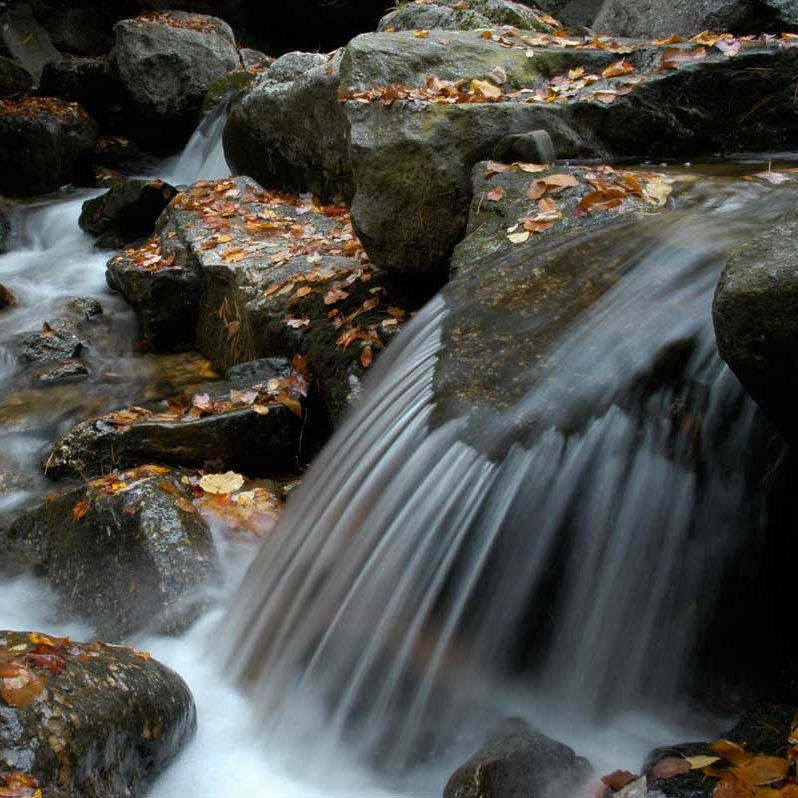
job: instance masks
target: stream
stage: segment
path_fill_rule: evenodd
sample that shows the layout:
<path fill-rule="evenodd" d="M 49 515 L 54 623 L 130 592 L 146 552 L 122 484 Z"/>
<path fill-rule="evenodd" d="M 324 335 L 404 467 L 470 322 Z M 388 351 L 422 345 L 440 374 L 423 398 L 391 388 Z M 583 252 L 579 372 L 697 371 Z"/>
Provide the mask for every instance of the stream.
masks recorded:
<path fill-rule="evenodd" d="M 660 657 L 650 638 L 663 632 L 673 644 L 679 631 L 658 629 L 654 621 L 695 601 L 697 564 L 674 594 L 647 571 L 632 572 L 629 563 L 644 560 L 666 538 L 665 559 L 690 546 L 692 526 L 713 516 L 718 527 L 736 515 L 745 490 L 720 467 L 700 492 L 680 457 L 665 457 L 664 432 L 655 421 L 673 397 L 664 390 L 649 400 L 643 446 L 629 414 L 615 402 L 619 383 L 664 343 L 692 336 L 699 340 L 689 371 L 695 385 L 708 386 L 701 412 L 736 415 L 734 436 L 716 429 L 716 456 L 731 463 L 751 432 L 753 406 L 740 402 L 739 388 L 714 353 L 709 308 L 720 265 L 698 246 L 692 259 L 674 260 L 672 236 L 626 279 L 561 344 L 568 381 L 588 367 L 581 341 L 592 339 L 587 361 L 605 363 L 606 379 L 589 398 L 602 407 L 582 434 L 569 439 L 554 430 L 511 450 L 502 466 L 467 452 L 457 418 L 429 433 L 426 398 L 446 313 L 462 313 L 445 294 L 423 311 L 381 364 L 369 398 L 336 435 L 328 452 L 348 451 L 343 460 L 323 455 L 313 468 L 242 590 L 242 580 L 259 547 L 213 530 L 224 567 L 214 607 L 182 638 L 148 637 L 128 641 L 177 670 L 189 684 L 198 705 L 199 735 L 154 787 L 153 797 L 386 798 L 390 796 L 436 798 L 462 751 L 418 769 L 400 783 L 363 765 L 362 753 L 341 730 L 351 706 L 364 699 L 374 703 L 373 723 L 402 735 L 389 721 L 403 658 L 374 680 L 380 635 L 423 634 L 399 610 L 397 589 L 429 606 L 441 599 L 430 575 L 416 564 L 432 527 L 444 546 L 462 545 L 473 519 L 494 527 L 489 548 L 500 539 L 521 485 L 537 480 L 541 494 L 530 491 L 522 507 L 546 540 L 565 523 L 568 484 L 582 491 L 582 518 L 567 520 L 576 530 L 575 554 L 568 565 L 569 598 L 560 610 L 565 620 L 532 693 L 511 680 L 490 681 L 494 714 L 526 716 L 536 727 L 590 758 L 597 775 L 623 767 L 634 771 L 653 746 L 714 733 L 727 719 L 697 719 L 671 699 L 668 714 L 635 707 L 636 680 Z M 112 253 L 96 251 L 77 223 L 82 203 L 100 191 L 69 191 L 25 205 L 16 221 L 13 251 L 0 257 L 0 283 L 13 283 L 20 305 L 0 316 L 0 512 L 49 490 L 38 466 L 49 443 L 80 419 L 172 390 L 187 390 L 207 378 L 207 364 L 195 355 L 159 356 L 138 353 L 134 313 L 105 287 L 105 264 Z M 104 313 L 87 323 L 92 341 L 87 380 L 42 389 L 15 364 L 13 339 L 64 316 L 64 301 L 75 297 L 99 299 Z M 62 617 L 46 585 L 28 577 L 0 581 L 0 627 L 90 639 L 93 631 Z M 179 161 L 161 165 L 162 174 L 178 183 L 221 177 L 220 134 L 224 119 L 207 119 Z M 458 572 L 452 559 L 436 553 L 432 561 L 465 585 L 442 615 L 442 641 L 455 638 L 462 608 L 482 579 L 485 553 Z M 510 632 L 498 608 L 521 588 L 505 581 L 495 584 L 495 602 L 485 601 L 480 618 L 492 631 L 482 653 L 486 662 Z M 366 480 L 348 493 L 345 508 L 331 498 L 344 495 L 348 458 L 372 470 L 372 481 L 397 479 L 398 493 L 378 496 Z M 627 323 L 616 312 L 634 298 L 646 323 L 634 346 L 623 345 Z M 693 244 L 745 198 L 730 198 L 709 221 L 678 228 Z M 236 678 L 257 658 L 264 682 L 255 700 L 234 686 Z M 402 509 L 431 474 L 438 490 L 406 517 Z M 595 547 L 593 532 L 624 520 L 611 548 Z M 355 519 L 368 516 L 373 539 L 347 545 Z M 373 644 L 353 649 L 346 630 L 373 630 Z M 618 635 L 647 623 L 649 631 L 619 650 Z M 654 678 L 667 681 L 678 666 L 679 649 Z M 536 392 L 529 399 L 562 407 L 564 397 Z M 605 716 L 590 704 L 598 696 L 617 707 Z M 275 643 L 269 657 L 257 657 L 258 639 Z M 315 573 L 318 562 L 335 561 L 335 574 Z M 654 515 L 644 531 L 633 520 L 646 512 Z M 401 546 L 388 542 L 398 526 L 406 533 Z M 486 507 L 502 504 L 503 516 L 486 518 Z M 590 480 L 600 457 L 604 470 L 604 481 Z M 303 596 L 305 580 L 318 579 L 313 596 Z M 426 665 L 437 668 L 444 653 L 432 651 Z M 604 583 L 581 578 L 587 572 L 606 574 Z M 389 464 L 387 449 L 406 457 L 401 463 Z M 328 693 L 339 691 L 329 720 Z M 695 557 L 716 557 L 714 544 Z M 318 643 L 318 623 L 328 630 Z M 350 603 L 362 609 L 347 618 Z M 401 653 L 414 643 L 398 642 Z M 659 484 L 671 489 L 656 497 Z M 272 555 L 283 546 L 284 560 Z M 623 614 L 631 601 L 638 610 Z"/>

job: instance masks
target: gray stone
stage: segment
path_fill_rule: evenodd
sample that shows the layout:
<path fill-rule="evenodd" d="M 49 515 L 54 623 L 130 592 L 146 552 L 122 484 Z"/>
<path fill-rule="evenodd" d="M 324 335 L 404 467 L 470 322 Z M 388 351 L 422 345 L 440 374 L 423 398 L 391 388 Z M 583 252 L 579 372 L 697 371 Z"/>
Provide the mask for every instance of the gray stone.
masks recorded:
<path fill-rule="evenodd" d="M 43 363 L 66 360 L 77 357 L 85 349 L 85 344 L 70 329 L 54 329 L 46 325 L 42 331 L 25 334 L 21 337 L 19 344 L 19 356 L 22 361 L 29 363 Z"/>
<path fill-rule="evenodd" d="M 114 63 L 132 105 L 127 116 L 132 132 L 141 140 L 154 145 L 185 140 L 197 124 L 203 99 L 213 81 L 239 66 L 240 62 L 232 30 L 224 21 L 215 18 L 175 11 L 165 13 L 155 21 L 144 18 L 121 21 L 115 27 Z"/>
<path fill-rule="evenodd" d="M 403 31 L 422 29 L 469 30 L 484 29 L 499 26 L 510 25 L 522 30 L 551 31 L 551 26 L 544 22 L 533 9 L 521 3 L 510 0 L 471 0 L 465 9 L 459 7 L 457 0 L 436 0 L 429 4 L 408 3 L 386 15 L 379 23 L 378 31 L 394 30 Z"/>
<path fill-rule="evenodd" d="M 14 683 L 25 682 L 26 690 L 8 692 L 9 679 L 0 679 L 0 683 L 12 700 L 0 700 L 0 771 L 30 775 L 41 785 L 43 798 L 124 798 L 144 794 L 155 777 L 166 768 L 196 731 L 196 709 L 189 689 L 177 674 L 140 651 L 99 643 L 85 644 L 35 633 L 0 631 L 0 661 L 6 670 L 15 673 Z M 22 696 L 26 692 L 36 699 L 28 704 Z"/>
<path fill-rule="evenodd" d="M 591 27 L 605 0 L 540 0 L 535 4 L 540 8 L 566 25 L 573 25 Z"/>
<path fill-rule="evenodd" d="M 309 70 L 313 68 L 327 63 L 328 57 L 320 53 L 292 52 L 283 55 L 274 61 L 268 70 L 266 79 L 278 83 L 283 83 L 295 80 Z"/>
<path fill-rule="evenodd" d="M 202 594 L 216 574 L 216 557 L 209 529 L 191 504 L 194 492 L 181 481 L 182 474 L 162 467 L 144 466 L 128 472 L 118 472 L 62 494 L 22 512 L 0 532 L 13 556 L 22 566 L 43 575 L 58 596 L 62 608 L 91 624 L 102 639 L 117 641 L 142 630 L 169 634 L 184 630 L 197 616 L 206 598 Z"/>
<path fill-rule="evenodd" d="M 793 243 L 798 232 L 798 211 L 793 210 L 779 223 L 731 254 L 716 291 L 713 307 L 713 315 L 719 352 L 749 392 L 770 417 L 784 437 L 791 443 L 798 443 L 798 419 L 795 412 L 795 397 L 798 390 L 798 254 Z"/>
<path fill-rule="evenodd" d="M 36 381 L 43 385 L 47 385 L 69 381 L 84 379 L 89 375 L 88 367 L 82 361 L 73 359 L 62 362 L 36 375 Z"/>
<path fill-rule="evenodd" d="M 36 22 L 29 4 L 21 3 L 13 6 L 0 15 L 0 42 L 5 49 L 7 55 L 30 74 L 34 83 L 37 87 L 43 70 L 48 61 L 59 60 L 62 56 L 54 46 L 46 30 Z"/>

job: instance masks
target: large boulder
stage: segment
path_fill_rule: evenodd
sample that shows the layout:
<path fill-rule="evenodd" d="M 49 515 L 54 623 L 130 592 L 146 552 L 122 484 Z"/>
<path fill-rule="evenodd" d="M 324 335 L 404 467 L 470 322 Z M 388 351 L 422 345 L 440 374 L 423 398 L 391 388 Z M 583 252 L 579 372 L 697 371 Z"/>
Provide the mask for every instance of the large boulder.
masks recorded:
<path fill-rule="evenodd" d="M 798 444 L 798 420 L 793 402 L 798 388 L 798 255 L 794 243 L 798 230 L 798 210 L 792 210 L 783 220 L 731 254 L 716 291 L 713 307 L 713 315 L 719 352 L 749 392 L 765 411 L 788 441 Z"/>
<path fill-rule="evenodd" d="M 119 82 L 106 59 L 86 57 L 71 57 L 49 62 L 42 72 L 40 90 L 42 94 L 76 102 L 86 109 L 94 119 L 101 121 L 105 119 L 112 104 L 118 101 L 120 90 Z"/>
<path fill-rule="evenodd" d="M 124 295 L 136 310 L 145 336 L 155 350 L 196 348 L 212 360 L 219 371 L 261 356 L 304 356 L 331 418 L 337 418 L 358 390 L 361 377 L 375 356 L 419 302 L 419 290 L 401 286 L 371 265 L 354 233 L 344 205 L 321 205 L 310 196 L 298 197 L 264 191 L 256 182 L 244 177 L 215 182 L 200 181 L 175 199 L 159 221 L 156 233 L 142 248 L 127 251 L 108 263 L 107 278 L 110 286 Z"/>
<path fill-rule="evenodd" d="M 550 31 L 551 27 L 532 8 L 513 0 L 473 0 L 466 4 L 453 0 L 435 0 L 435 2 L 409 2 L 388 13 L 380 22 L 378 27 L 379 31 L 391 30 L 396 31 L 437 29 L 456 30 L 488 29 L 495 26 L 510 25 L 520 29 L 542 31 Z"/>
<path fill-rule="evenodd" d="M 102 643 L 79 643 L 34 632 L 0 631 L 0 769 L 3 773 L 0 795 L 52 798 L 126 798 L 143 795 L 154 778 L 166 768 L 196 731 L 196 710 L 189 688 L 177 674 L 151 658 L 148 653 Z"/>
<path fill-rule="evenodd" d="M 14 4 L 0 15 L 0 54 L 6 55 L 29 73 L 36 87 L 45 66 L 50 61 L 60 59 L 62 56 L 54 46 L 46 30 L 35 19 L 30 5 L 24 3 Z"/>
<path fill-rule="evenodd" d="M 368 34 L 356 38 L 330 63 L 312 68 L 289 83 L 271 83 L 267 73 L 232 110 L 225 132 L 226 155 L 235 169 L 271 185 L 351 197 L 354 225 L 371 259 L 382 268 L 444 275 L 452 249 L 462 236 L 471 195 L 470 172 L 475 162 L 492 156 L 508 136 L 545 130 L 560 157 L 673 156 L 727 150 L 788 147 L 798 128 L 798 112 L 788 89 L 798 58 L 792 40 L 737 43 L 729 52 L 727 39 L 712 49 L 700 44 L 660 45 L 536 34 L 505 30 L 484 34 L 456 31 L 420 36 L 410 32 Z M 746 98 L 766 92 L 771 100 L 752 109 Z"/>
<path fill-rule="evenodd" d="M 764 30 L 792 29 L 798 26 L 798 6 L 790 0 L 768 0 L 758 3 L 751 3 L 746 0 L 606 0 L 594 21 L 593 26 L 600 33 L 624 36 L 639 36 L 651 38 L 666 37 L 672 34 L 691 36 L 705 30 L 726 31 L 737 33 L 760 33 Z"/>
<path fill-rule="evenodd" d="M 46 474 L 52 478 L 86 478 L 104 473 L 111 467 L 127 467 L 154 462 L 193 467 L 212 466 L 222 470 L 232 469 L 250 474 L 266 474 L 286 472 L 296 468 L 302 448 L 312 444 L 311 430 L 303 430 L 303 411 L 310 380 L 298 360 L 295 370 L 284 360 L 268 359 L 233 368 L 230 380 L 200 386 L 191 398 L 184 396 L 115 411 L 79 424 L 58 441 L 45 463 Z"/>
<path fill-rule="evenodd" d="M 479 751 L 451 776 L 444 790 L 444 798 L 542 798 L 554 794 L 571 794 L 591 776 L 591 767 L 587 760 L 576 755 L 571 748 L 531 729 L 524 720 L 513 719 L 506 722 Z"/>
<path fill-rule="evenodd" d="M 114 63 L 130 103 L 125 112 L 125 120 L 132 134 L 149 145 L 164 147 L 184 141 L 195 128 L 204 96 L 213 82 L 226 73 L 237 68 L 240 62 L 232 29 L 224 22 L 214 17 L 172 11 L 155 13 L 119 22 L 115 27 Z"/>
<path fill-rule="evenodd" d="M 96 244 L 99 248 L 116 249 L 147 237 L 152 233 L 160 215 L 177 193 L 174 187 L 160 180 L 129 179 L 112 187 L 108 192 L 85 202 L 79 220 L 79 225 L 85 231 L 98 237 Z"/>
<path fill-rule="evenodd" d="M 98 127 L 79 105 L 55 98 L 29 97 L 17 100 L 0 100 L 0 191 L 13 196 L 28 196 L 55 191 L 67 183 L 80 178 L 88 168 L 88 160 L 94 147 Z"/>
<path fill-rule="evenodd" d="M 537 6 L 566 25 L 573 25 L 591 27 L 605 0 L 538 0 Z"/>
<path fill-rule="evenodd" d="M 90 623 L 101 638 L 117 641 L 142 630 L 169 632 L 181 631 L 196 618 L 204 599 L 202 593 L 216 573 L 216 556 L 209 530 L 192 505 L 193 491 L 181 478 L 183 474 L 158 466 L 146 466 L 126 472 L 116 473 L 61 494 L 19 514 L 0 534 L 17 565 L 43 575 L 57 594 L 63 608 Z"/>

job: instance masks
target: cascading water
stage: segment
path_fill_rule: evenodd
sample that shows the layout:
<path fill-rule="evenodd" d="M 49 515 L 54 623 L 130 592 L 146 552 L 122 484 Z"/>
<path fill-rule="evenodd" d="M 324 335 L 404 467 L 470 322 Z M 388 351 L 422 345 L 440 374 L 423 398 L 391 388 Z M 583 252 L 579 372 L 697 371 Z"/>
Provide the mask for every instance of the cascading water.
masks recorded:
<path fill-rule="evenodd" d="M 227 668 L 243 681 L 273 739 L 312 735 L 321 769 L 342 741 L 384 768 L 401 771 L 418 762 L 473 745 L 503 713 L 529 713 L 533 722 L 565 732 L 576 722 L 674 698 L 697 634 L 713 608 L 717 580 L 744 540 L 757 529 L 756 501 L 748 489 L 746 458 L 758 439 L 756 410 L 715 352 L 710 306 L 726 249 L 748 238 L 783 208 L 780 200 L 752 186 L 728 192 L 690 212 L 618 226 L 552 249 L 547 244 L 462 277 L 425 308 L 381 360 L 367 397 L 327 445 L 250 570 L 229 622 L 226 646 L 236 653 Z M 532 315 L 512 293 L 548 274 L 556 284 L 564 265 L 571 284 L 564 294 L 536 296 Z M 512 273 L 502 304 L 480 300 L 481 284 Z"/>
<path fill-rule="evenodd" d="M 222 136 L 227 119 L 229 107 L 229 97 L 213 107 L 205 116 L 187 144 L 182 154 L 166 179 L 176 185 L 186 185 L 200 179 L 213 180 L 231 175 L 230 169 L 225 158 Z"/>

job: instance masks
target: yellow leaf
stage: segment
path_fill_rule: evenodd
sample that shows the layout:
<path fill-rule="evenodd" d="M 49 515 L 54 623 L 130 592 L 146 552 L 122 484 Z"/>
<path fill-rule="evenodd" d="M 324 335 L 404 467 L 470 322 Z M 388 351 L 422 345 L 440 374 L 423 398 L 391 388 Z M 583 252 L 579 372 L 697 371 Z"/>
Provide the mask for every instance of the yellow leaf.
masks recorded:
<path fill-rule="evenodd" d="M 734 765 L 745 765 L 753 759 L 753 754 L 749 753 L 741 746 L 733 742 L 726 740 L 719 740 L 712 744 L 711 748 L 715 754 Z"/>
<path fill-rule="evenodd" d="M 472 92 L 479 93 L 488 98 L 497 99 L 502 96 L 502 89 L 487 81 L 479 80 L 471 80 L 470 88 Z"/>
<path fill-rule="evenodd" d="M 717 756 L 699 755 L 698 756 L 686 757 L 686 758 L 689 763 L 692 770 L 698 770 L 709 766 L 719 761 L 721 757 Z"/>
<path fill-rule="evenodd" d="M 207 474 L 202 477 L 199 484 L 201 488 L 204 492 L 216 495 L 231 493 L 239 489 L 244 485 L 245 481 L 243 475 L 230 471 L 223 474 Z"/>

